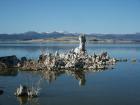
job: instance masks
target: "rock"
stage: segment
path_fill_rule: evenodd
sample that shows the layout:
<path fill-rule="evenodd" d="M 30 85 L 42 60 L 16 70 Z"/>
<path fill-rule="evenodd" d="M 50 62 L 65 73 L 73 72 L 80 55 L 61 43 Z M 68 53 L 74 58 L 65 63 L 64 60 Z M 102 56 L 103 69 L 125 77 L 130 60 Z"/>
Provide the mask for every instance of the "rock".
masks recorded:
<path fill-rule="evenodd" d="M 123 59 L 123 62 L 127 62 L 128 61 L 127 57 L 126 59 Z"/>
<path fill-rule="evenodd" d="M 19 89 L 18 87 L 16 92 L 15 95 L 18 96 L 28 96 L 28 91 L 26 86 L 24 86 L 20 85 Z"/>
<path fill-rule="evenodd" d="M 85 51 L 85 44 L 86 40 L 85 35 L 81 35 L 80 37 L 79 35 L 79 42 L 80 40 L 79 47 L 75 48 L 74 52 L 77 53 L 85 53 L 86 49 Z"/>
<path fill-rule="evenodd" d="M 79 49 L 84 52 L 85 52 L 85 44 L 86 40 L 85 35 L 81 35 L 80 37 L 79 35 L 79 42 L 80 40 Z"/>
<path fill-rule="evenodd" d="M 39 68 L 38 62 L 36 60 L 32 59 L 28 59 L 24 64 L 22 67 L 23 70 L 38 70 Z"/>
<path fill-rule="evenodd" d="M 64 61 L 62 60 L 59 60 L 55 61 L 55 62 L 54 66 L 59 69 L 60 68 L 64 67 L 66 65 Z"/>
<path fill-rule="evenodd" d="M 137 60 L 134 58 L 132 58 L 131 61 L 133 63 L 135 63 Z"/>
<path fill-rule="evenodd" d="M 27 61 L 27 58 L 25 57 L 21 57 L 20 64 L 20 65 L 22 68 Z"/>
<path fill-rule="evenodd" d="M 6 69 L 7 67 L 5 64 L 5 63 L 0 62 L 0 70 Z"/>
<path fill-rule="evenodd" d="M 39 57 L 39 58 L 38 62 L 43 63 L 44 63 L 47 57 L 47 55 L 41 54 Z"/>
<path fill-rule="evenodd" d="M 17 65 L 20 60 L 14 55 L 10 56 L 8 56 L 0 57 L 1 66 L 2 65 L 4 66 L 2 67 L 12 68 L 13 67 L 17 67 Z M 5 63 L 5 67 L 4 65 Z"/>
<path fill-rule="evenodd" d="M 21 61 L 19 62 L 26 62 L 27 60 L 27 58 L 25 57 L 21 57 Z"/>
<path fill-rule="evenodd" d="M 33 89 L 35 88 L 30 89 L 26 86 L 24 86 L 20 85 L 19 89 L 18 87 L 15 93 L 15 95 L 19 97 L 22 96 L 35 97 L 39 96 L 38 95 L 38 90 Z"/>
<path fill-rule="evenodd" d="M 75 62 L 74 67 L 78 69 L 82 69 L 83 68 L 85 64 L 82 59 L 79 59 L 79 60 Z"/>

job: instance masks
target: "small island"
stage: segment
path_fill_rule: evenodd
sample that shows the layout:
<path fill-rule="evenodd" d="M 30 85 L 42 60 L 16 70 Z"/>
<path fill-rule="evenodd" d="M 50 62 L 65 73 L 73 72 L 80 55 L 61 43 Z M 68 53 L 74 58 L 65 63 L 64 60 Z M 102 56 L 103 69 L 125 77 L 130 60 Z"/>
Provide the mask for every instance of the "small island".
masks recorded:
<path fill-rule="evenodd" d="M 116 63 L 117 59 L 115 58 L 111 58 L 108 54 L 107 52 L 103 52 L 100 54 L 89 55 L 87 52 L 86 47 L 86 39 L 85 35 L 80 35 L 79 38 L 79 47 L 75 48 L 76 49 L 71 49 L 69 52 L 65 53 L 60 53 L 57 51 L 54 53 L 56 54 L 43 52 L 42 53 L 39 57 L 38 60 L 31 59 L 27 59 L 27 57 L 21 57 L 21 59 L 19 59 L 14 55 L 12 56 L 0 57 L 0 69 L 5 69 L 13 67 L 19 68 L 22 70 L 91 70 L 89 69 L 98 70 L 106 69 L 111 66 L 109 65 L 113 65 Z"/>

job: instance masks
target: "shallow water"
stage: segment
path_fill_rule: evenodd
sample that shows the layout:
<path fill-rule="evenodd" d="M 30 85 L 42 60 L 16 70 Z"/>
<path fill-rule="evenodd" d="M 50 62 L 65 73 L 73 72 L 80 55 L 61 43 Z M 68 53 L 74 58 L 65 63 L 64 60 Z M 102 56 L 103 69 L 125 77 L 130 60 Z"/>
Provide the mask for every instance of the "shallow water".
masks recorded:
<path fill-rule="evenodd" d="M 100 72 L 92 72 L 94 71 L 86 72 L 59 72 L 61 73 L 48 72 L 44 73 L 40 72 L 31 72 L 23 71 L 25 72 L 11 70 L 6 72 L 0 72 L 0 90 L 4 90 L 4 94 L 0 95 L 0 105 L 22 105 L 20 104 L 27 105 L 139 105 L 140 103 L 140 83 L 139 85 L 140 79 L 140 67 L 139 69 L 140 61 L 140 44 L 87 44 L 87 50 L 89 54 L 93 54 L 95 52 L 107 51 L 110 56 L 120 58 L 128 58 L 128 62 L 118 62 L 114 67 L 114 69 L 108 69 L 104 71 Z M 75 44 L 69 44 L 53 43 L 48 44 L 0 44 L 0 56 L 11 55 L 17 55 L 18 57 L 27 56 L 31 58 L 37 58 L 40 53 L 40 49 L 44 49 L 48 52 L 55 52 L 57 49 L 60 52 L 65 52 L 79 45 Z M 14 94 L 15 90 L 20 84 L 30 85 L 34 85 L 39 86 L 41 90 L 38 98 L 29 99 L 23 98 L 18 98 L 12 94 Z M 132 57 L 138 60 L 135 62 L 131 62 Z"/>

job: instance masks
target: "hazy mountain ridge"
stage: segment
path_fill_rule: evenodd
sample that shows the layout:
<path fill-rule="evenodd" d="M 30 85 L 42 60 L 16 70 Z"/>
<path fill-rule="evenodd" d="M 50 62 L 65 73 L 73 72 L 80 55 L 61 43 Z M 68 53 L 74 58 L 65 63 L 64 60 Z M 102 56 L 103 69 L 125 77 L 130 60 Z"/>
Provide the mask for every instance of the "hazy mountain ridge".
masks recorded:
<path fill-rule="evenodd" d="M 58 38 L 63 37 L 69 35 L 67 36 L 72 36 L 75 34 L 69 34 L 71 33 L 68 34 L 56 32 L 46 33 L 31 32 L 25 32 L 25 33 L 11 34 L 0 34 L 0 40 L 31 40 L 36 39 L 51 38 Z"/>
<path fill-rule="evenodd" d="M 71 37 L 71 39 L 77 37 L 78 40 L 78 35 L 79 37 L 80 33 L 64 33 L 60 32 L 62 33 L 59 32 L 41 33 L 31 31 L 29 32 L 14 34 L 0 34 L 0 41 L 15 41 L 19 40 L 20 41 L 35 40 L 42 39 L 57 39 L 61 38 L 61 39 L 63 38 L 69 40 L 69 37 Z M 140 33 L 128 34 L 98 34 L 94 33 L 96 34 L 92 33 L 94 34 L 84 34 L 87 36 L 87 40 L 93 41 L 104 40 L 120 40 L 129 41 L 127 40 L 132 41 L 138 41 L 139 43 L 140 39 Z"/>

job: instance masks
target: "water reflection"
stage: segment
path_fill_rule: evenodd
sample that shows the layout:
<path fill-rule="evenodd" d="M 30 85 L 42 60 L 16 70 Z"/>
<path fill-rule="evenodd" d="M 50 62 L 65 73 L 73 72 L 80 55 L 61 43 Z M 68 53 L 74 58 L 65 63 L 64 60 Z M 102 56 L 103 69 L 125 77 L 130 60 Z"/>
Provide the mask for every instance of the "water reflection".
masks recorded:
<path fill-rule="evenodd" d="M 60 76 L 64 74 L 64 75 L 73 77 L 75 79 L 79 81 L 79 85 L 82 86 L 84 86 L 86 84 L 86 80 L 85 73 L 84 71 L 79 71 L 81 70 L 76 71 L 72 70 L 74 71 L 70 70 L 63 70 L 61 71 L 47 71 L 35 72 L 34 71 L 32 75 L 36 75 L 34 74 L 40 75 L 41 79 L 38 79 L 38 81 L 34 81 L 34 83 L 32 84 L 38 84 L 39 82 L 41 83 L 41 81 L 47 80 L 50 85 L 53 81 L 54 81 Z M 40 105 L 39 99 L 40 99 L 41 96 L 42 98 L 41 93 L 39 97 L 40 98 L 35 98 L 21 97 L 17 97 L 17 99 L 19 103 L 19 105 Z M 40 85 L 41 88 L 41 84 Z M 33 85 L 35 86 L 37 85 Z"/>
<path fill-rule="evenodd" d="M 79 81 L 79 85 L 81 86 L 85 85 L 86 82 L 85 73 L 84 71 L 79 71 L 81 70 L 75 71 L 71 71 L 67 70 L 66 73 L 67 75 L 71 75 L 72 76 L 77 80 Z"/>
<path fill-rule="evenodd" d="M 1 95 L 5 92 L 3 90 L 0 90 L 0 95 Z"/>
<path fill-rule="evenodd" d="M 81 86 L 85 85 L 86 82 L 85 73 L 84 71 L 79 71 L 81 70 L 75 71 L 69 70 L 66 70 L 62 71 L 46 71 L 42 72 L 42 78 L 47 80 L 49 82 L 47 83 L 52 83 L 54 81 L 60 76 L 63 74 L 66 74 L 68 77 L 69 75 L 73 77 L 77 80 L 79 81 L 79 85 Z"/>
<path fill-rule="evenodd" d="M 18 72 L 18 70 L 14 69 L 6 69 L 4 70 L 0 70 L 0 76 L 17 76 Z"/>
<path fill-rule="evenodd" d="M 74 48 L 78 45 L 76 44 L 70 44 L 54 43 L 45 43 L 47 44 L 39 43 L 34 43 L 30 44 L 0 44 L 0 56 L 4 56 L 16 54 L 18 56 L 16 57 L 21 57 L 25 56 L 31 58 L 38 58 L 39 54 L 40 56 L 40 51 L 41 49 L 45 49 L 48 52 L 56 52 L 54 51 L 64 52 L 69 51 L 69 50 Z M 138 57 L 136 58 L 140 57 L 139 50 L 140 52 L 140 44 L 87 44 L 88 53 L 91 54 L 93 54 L 93 52 L 98 53 L 96 52 L 106 51 L 110 53 L 112 57 L 118 57 L 122 58 L 121 57 L 125 58 L 125 57 L 127 58 Z"/>
<path fill-rule="evenodd" d="M 19 105 L 40 105 L 39 100 L 38 98 L 34 98 L 22 97 L 17 97 L 17 99 L 19 103 Z"/>
<path fill-rule="evenodd" d="M 66 73 L 63 71 L 51 71 L 47 70 L 49 71 L 43 71 L 42 74 L 43 79 L 45 79 L 49 82 L 47 83 L 50 83 L 55 80 L 57 79 L 57 77 L 61 76 L 59 75 Z"/>

